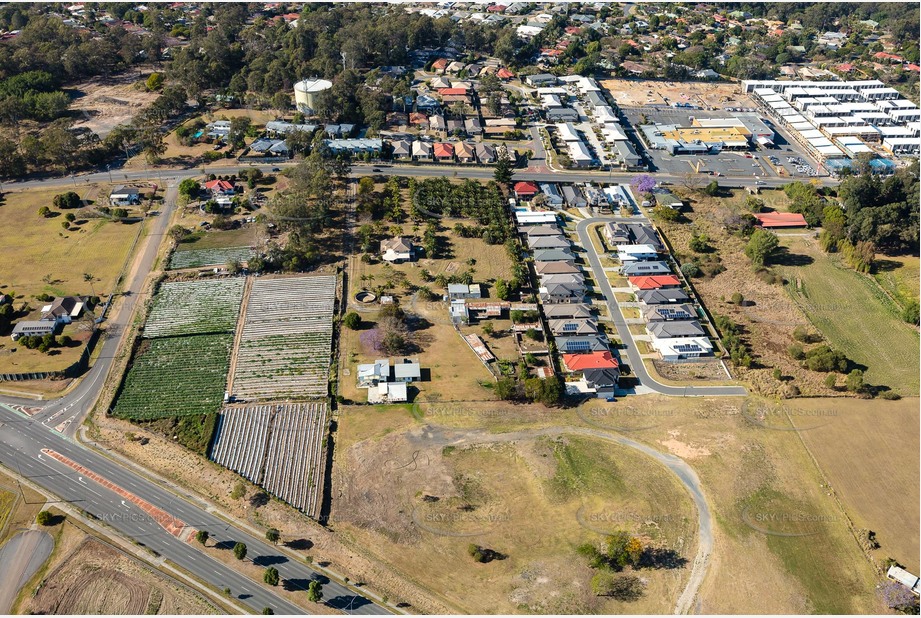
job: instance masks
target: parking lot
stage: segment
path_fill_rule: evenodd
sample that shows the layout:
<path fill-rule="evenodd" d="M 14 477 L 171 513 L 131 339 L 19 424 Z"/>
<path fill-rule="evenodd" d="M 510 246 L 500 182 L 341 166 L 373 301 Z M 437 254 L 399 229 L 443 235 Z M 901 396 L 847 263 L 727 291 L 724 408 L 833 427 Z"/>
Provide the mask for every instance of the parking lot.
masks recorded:
<path fill-rule="evenodd" d="M 701 155 L 671 155 L 661 150 L 645 149 L 649 159 L 655 167 L 654 171 L 672 174 L 685 174 L 689 172 L 697 172 L 717 177 L 790 178 L 806 178 L 817 175 L 818 164 L 797 145 L 793 143 L 771 122 L 777 136 L 774 147 L 745 151 L 723 151 L 719 154 Z M 647 107 L 621 108 L 628 121 L 635 127 L 643 123 L 673 124 L 683 126 L 691 125 L 692 118 L 718 118 L 727 116 L 725 112 L 685 108 Z"/>

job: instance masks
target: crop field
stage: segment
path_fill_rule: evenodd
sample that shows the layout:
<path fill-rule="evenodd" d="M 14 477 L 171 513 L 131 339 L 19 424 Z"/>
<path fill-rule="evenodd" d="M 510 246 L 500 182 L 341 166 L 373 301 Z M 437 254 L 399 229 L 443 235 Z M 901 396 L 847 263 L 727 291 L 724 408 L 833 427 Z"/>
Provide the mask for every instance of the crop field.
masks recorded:
<path fill-rule="evenodd" d="M 251 247 L 229 247 L 223 248 L 176 250 L 170 258 L 169 269 L 173 270 L 206 266 L 213 266 L 224 265 L 232 261 L 246 262 L 255 254 Z"/>
<path fill-rule="evenodd" d="M 223 400 L 233 336 L 228 334 L 157 338 L 142 341 L 115 402 L 114 415 L 123 418 L 143 420 L 180 416 L 213 414 L 219 410 Z"/>
<path fill-rule="evenodd" d="M 173 282 L 162 284 L 156 296 L 144 329 L 144 336 L 150 338 L 170 336 L 230 332 L 234 330 L 237 320 L 244 290 L 245 277 L 230 278 L 205 281 Z"/>
<path fill-rule="evenodd" d="M 324 445 L 327 428 L 327 403 L 295 404 L 285 403 L 227 408 L 220 414 L 210 457 L 214 461 L 231 469 L 314 518 L 318 516 L 321 503 L 324 477 Z"/>
<path fill-rule="evenodd" d="M 234 395 L 247 399 L 312 398 L 325 397 L 328 391 L 329 371 L 333 327 L 332 320 L 336 296 L 336 276 L 308 276 L 273 279 L 255 279 L 251 289 L 231 383 Z"/>
<path fill-rule="evenodd" d="M 886 385 L 902 395 L 917 395 L 919 391 L 918 333 L 900 319 L 897 307 L 872 279 L 841 266 L 837 257 L 823 254 L 815 242 L 802 238 L 782 239 L 782 245 L 787 245 L 791 254 L 801 254 L 812 258 L 812 262 L 806 265 L 784 268 L 784 274 L 790 283 L 787 287 L 792 297 L 802 308 L 813 324 L 829 341 L 832 346 L 842 351 L 853 361 L 866 366 L 865 377 L 867 383 L 874 385 Z"/>

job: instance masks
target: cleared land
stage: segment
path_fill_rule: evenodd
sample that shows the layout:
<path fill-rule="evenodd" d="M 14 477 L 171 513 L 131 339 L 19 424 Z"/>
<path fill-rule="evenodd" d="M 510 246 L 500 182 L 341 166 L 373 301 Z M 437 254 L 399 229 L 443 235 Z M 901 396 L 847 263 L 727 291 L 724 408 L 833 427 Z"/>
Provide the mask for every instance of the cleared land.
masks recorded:
<path fill-rule="evenodd" d="M 298 404 L 273 403 L 256 406 L 224 408 L 218 419 L 211 455 L 211 459 L 233 470 L 314 518 L 320 513 L 325 464 L 324 448 L 327 430 L 327 403 Z"/>
<path fill-rule="evenodd" d="M 328 394 L 329 371 L 337 280 L 335 276 L 308 276 L 270 279 L 261 277 L 254 281 L 249 295 L 240 342 L 236 354 L 235 372 L 232 381 L 234 395 L 249 399 L 308 398 L 324 397 Z"/>
<path fill-rule="evenodd" d="M 336 528 L 411 580 L 421 582 L 457 611 L 477 612 L 588 613 L 669 613 L 687 578 L 687 568 L 644 569 L 637 573 L 646 582 L 643 598 L 630 604 L 592 595 L 588 584 L 593 572 L 573 549 L 582 542 L 598 543 L 614 530 L 627 530 L 651 544 L 676 550 L 682 558 L 694 556 L 697 520 L 689 497 L 669 472 L 636 451 L 591 438 L 550 431 L 546 436 L 529 431 L 499 435 L 477 429 L 447 429 L 441 422 L 500 423 L 496 408 L 467 406 L 441 408 L 425 405 L 425 418 L 414 419 L 404 406 L 385 408 L 348 408 L 343 412 L 335 467 L 332 515 Z M 506 557 L 482 565 L 466 554 L 470 542 L 499 552 Z"/>
<path fill-rule="evenodd" d="M 801 418 L 795 418 L 796 425 L 815 428 L 800 432 L 806 444 L 818 461 L 836 494 L 843 502 L 856 527 L 875 531 L 881 549 L 874 552 L 874 557 L 881 562 L 887 557 L 895 558 L 912 572 L 919 572 L 919 534 L 918 523 L 921 518 L 919 488 L 919 424 L 917 399 L 906 399 L 899 401 L 878 401 L 871 405 L 859 400 L 805 400 L 796 404 L 804 413 Z M 807 413 L 825 410 L 833 415 L 809 417 Z"/>
<path fill-rule="evenodd" d="M 674 103 L 687 103 L 706 109 L 724 109 L 728 107 L 755 107 L 748 95 L 740 93 L 739 85 L 708 82 L 653 82 L 638 80 L 612 79 L 600 81 L 601 86 L 607 90 L 620 107 L 670 106 Z"/>
<path fill-rule="evenodd" d="M 233 336 L 228 334 L 156 338 L 141 341 L 115 402 L 114 416 L 136 420 L 145 420 L 181 416 L 214 414 L 220 409 L 224 394 Z"/>
<path fill-rule="evenodd" d="M 127 124 L 144 108 L 154 101 L 160 94 L 146 90 L 145 83 L 147 75 L 138 75 L 132 72 L 108 78 L 94 78 L 70 87 L 71 94 L 76 95 L 69 107 L 71 111 L 80 114 L 83 118 L 73 125 L 76 128 L 86 127 L 104 139 L 118 124 Z"/>
<path fill-rule="evenodd" d="M 58 190 L 26 191 L 5 191 L 0 202 L 0 244 L 3 248 L 4 259 L 0 260 L 0 284 L 6 285 L 4 293 L 15 291 L 17 298 L 30 301 L 32 296 L 47 293 L 53 295 L 108 293 L 114 288 L 116 279 L 124 264 L 129 250 L 137 234 L 139 224 L 123 224 L 104 219 L 76 219 L 84 222 L 68 230 L 62 229 L 65 211 L 55 217 L 45 218 L 38 215 L 39 208 L 46 205 L 51 209 L 54 196 L 67 190 L 63 188 Z M 92 285 L 84 280 L 84 273 L 91 273 L 94 278 Z"/>
<path fill-rule="evenodd" d="M 240 277 L 213 280 L 163 283 L 160 287 L 144 328 L 144 335 L 151 338 L 169 336 L 229 332 L 234 330 L 240 310 L 245 284 L 245 278 Z"/>
<path fill-rule="evenodd" d="M 785 277 L 789 282 L 787 289 L 793 298 L 833 347 L 845 353 L 849 359 L 866 367 L 864 380 L 873 385 L 884 385 L 903 395 L 917 395 L 919 391 L 919 377 L 918 332 L 900 319 L 898 307 L 884 294 L 873 279 L 842 266 L 837 256 L 823 254 L 816 241 L 800 237 L 782 237 L 782 245 L 788 248 L 790 255 L 806 256 L 801 265 L 784 268 Z"/>
<path fill-rule="evenodd" d="M 55 569 L 47 575 L 35 596 L 27 600 L 22 609 L 31 614 L 126 615 L 160 614 L 164 615 L 187 614 L 214 614 L 219 612 L 199 595 L 159 574 L 139 561 L 96 539 L 87 538 Z"/>

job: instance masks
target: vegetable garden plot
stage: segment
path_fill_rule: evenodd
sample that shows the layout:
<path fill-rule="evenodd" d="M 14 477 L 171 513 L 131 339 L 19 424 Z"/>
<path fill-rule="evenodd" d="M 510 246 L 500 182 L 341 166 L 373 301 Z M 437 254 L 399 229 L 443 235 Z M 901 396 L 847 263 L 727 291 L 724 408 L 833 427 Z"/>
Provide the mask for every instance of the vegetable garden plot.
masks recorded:
<path fill-rule="evenodd" d="M 162 284 L 156 296 L 144 329 L 144 336 L 149 338 L 182 335 L 230 332 L 234 330 L 238 318 L 246 279 L 242 277 L 231 278 L 204 281 L 172 282 Z"/>
<path fill-rule="evenodd" d="M 327 427 L 327 403 L 296 404 L 288 403 L 268 404 L 226 409 L 220 413 L 210 459 L 237 472 L 242 476 L 261 486 L 274 495 L 314 518 L 318 516 L 322 498 L 325 465 L 324 450 Z"/>
<path fill-rule="evenodd" d="M 169 266 L 170 270 L 208 266 L 222 266 L 232 261 L 247 262 L 255 253 L 251 247 L 229 247 L 227 248 L 177 250 L 171 255 Z"/>
<path fill-rule="evenodd" d="M 176 416 L 213 414 L 222 407 L 233 336 L 228 334 L 160 338 L 145 340 L 126 375 L 114 408 L 114 415 L 123 418 L 145 420 Z"/>
<path fill-rule="evenodd" d="M 251 288 L 238 349 L 232 387 L 234 395 L 246 399 L 318 398 L 327 396 L 337 280 L 335 276 L 309 276 L 278 279 L 256 279 Z"/>

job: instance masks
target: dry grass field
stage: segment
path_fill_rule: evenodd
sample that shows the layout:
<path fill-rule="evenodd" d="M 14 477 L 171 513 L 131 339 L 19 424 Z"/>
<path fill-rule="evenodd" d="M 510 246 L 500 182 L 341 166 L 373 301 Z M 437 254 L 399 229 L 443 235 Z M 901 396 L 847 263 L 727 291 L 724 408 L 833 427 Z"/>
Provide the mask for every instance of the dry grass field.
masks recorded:
<path fill-rule="evenodd" d="M 796 419 L 798 425 L 816 427 L 800 433 L 807 446 L 818 461 L 836 494 L 842 501 L 856 528 L 874 530 L 881 546 L 873 555 L 881 563 L 887 556 L 896 559 L 912 572 L 919 572 L 919 503 L 919 437 L 918 398 L 908 398 L 900 401 L 881 401 L 870 404 L 860 400 L 806 400 L 797 402 L 797 406 L 807 412 L 829 410 L 834 414 L 819 422 L 805 414 L 801 419 Z"/>
<path fill-rule="evenodd" d="M 148 75 L 141 75 L 131 72 L 107 78 L 95 78 L 76 84 L 69 89 L 78 95 L 70 104 L 70 110 L 84 117 L 74 125 L 75 128 L 86 127 L 104 139 L 118 124 L 128 124 L 143 109 L 151 103 L 160 95 L 156 92 L 148 92 L 145 87 L 145 82 Z"/>
<path fill-rule="evenodd" d="M 696 547 L 696 513 L 688 495 L 667 470 L 635 451 L 594 438 L 528 430 L 502 434 L 456 425 L 481 422 L 489 426 L 501 421 L 493 408 L 423 406 L 421 423 L 404 408 L 348 408 L 343 411 L 334 474 L 333 526 L 406 577 L 425 586 L 456 611 L 483 613 L 669 613 L 687 578 L 688 568 L 643 570 L 638 574 L 647 582 L 643 598 L 630 604 L 594 596 L 587 585 L 593 573 L 573 548 L 584 542 L 598 542 L 614 530 L 627 530 L 651 543 L 676 550 L 682 558 L 691 559 Z M 466 553 L 470 542 L 500 552 L 505 558 L 480 565 Z"/>
<path fill-rule="evenodd" d="M 120 615 L 158 614 L 169 615 L 195 615 L 219 613 L 213 606 L 191 590 L 157 573 L 151 568 L 117 549 L 88 535 L 83 535 L 84 539 L 53 569 L 48 572 L 35 595 L 26 599 L 20 607 L 20 612 L 35 614 L 75 614 L 80 615 L 97 614 Z"/>
<path fill-rule="evenodd" d="M 0 261 L 0 284 L 7 286 L 2 292 L 14 291 L 34 305 L 31 296 L 43 293 L 55 295 L 106 293 L 111 291 L 141 224 L 123 224 L 101 219 L 89 219 L 67 231 L 62 228 L 63 213 L 46 219 L 37 214 L 41 206 L 52 207 L 53 196 L 68 189 L 59 190 L 13 191 L 5 192 L 0 207 L 0 244 L 3 248 L 4 259 Z M 83 279 L 84 272 L 94 275 L 92 286 Z M 100 195 L 99 187 L 89 189 L 93 196 Z"/>

